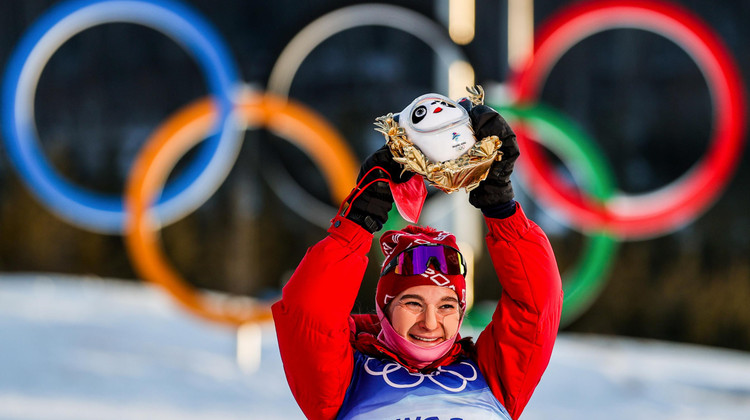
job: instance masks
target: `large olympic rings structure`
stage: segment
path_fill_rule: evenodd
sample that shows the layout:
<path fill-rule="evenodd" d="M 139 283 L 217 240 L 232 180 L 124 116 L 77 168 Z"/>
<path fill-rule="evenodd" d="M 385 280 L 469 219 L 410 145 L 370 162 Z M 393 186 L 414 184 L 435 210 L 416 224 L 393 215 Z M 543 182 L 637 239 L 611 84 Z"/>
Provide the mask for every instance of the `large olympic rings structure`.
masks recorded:
<path fill-rule="evenodd" d="M 33 194 L 56 215 L 79 227 L 101 233 L 123 234 L 133 263 L 142 278 L 160 285 L 192 312 L 212 320 L 238 325 L 270 318 L 268 308 L 243 298 L 219 299 L 193 290 L 167 261 L 159 245 L 159 228 L 191 213 L 217 190 L 235 161 L 245 128 L 266 128 L 300 148 L 320 168 L 336 203 L 349 191 L 359 164 L 348 145 L 322 117 L 287 96 L 295 73 L 313 48 L 335 33 L 358 26 L 388 26 L 407 31 L 430 46 L 443 62 L 465 59 L 460 49 L 447 38 L 443 27 L 407 9 L 379 4 L 349 6 L 321 17 L 299 33 L 280 56 L 269 81 L 269 93 L 253 92 L 239 80 L 237 68 L 218 32 L 200 14 L 185 5 L 168 0 L 72 0 L 52 8 L 25 33 L 10 58 L 2 82 L 3 139 L 15 169 Z M 647 238 L 667 234 L 693 221 L 718 198 L 736 169 L 744 143 L 745 88 L 731 54 L 714 32 L 694 14 L 664 1 L 607 0 L 583 2 L 567 9 L 543 23 L 526 65 L 508 81 L 513 98 L 510 104 L 493 103 L 497 98 L 488 98 L 513 124 L 524 152 L 518 166 L 523 185 L 539 203 L 589 238 L 576 265 L 563 275 L 565 294 L 563 323 L 570 322 L 591 304 L 603 286 L 619 241 Z M 36 87 L 44 66 L 59 47 L 76 34 L 94 26 L 121 21 L 145 26 L 171 37 L 195 59 L 205 77 L 210 96 L 189 105 L 167 118 L 150 136 L 132 166 L 123 197 L 107 196 L 76 187 L 58 175 L 44 156 L 37 137 L 33 106 Z M 655 192 L 632 196 L 617 192 L 610 169 L 594 141 L 560 113 L 537 103 L 543 85 L 554 64 L 574 45 L 592 34 L 618 28 L 645 30 L 661 35 L 681 47 L 696 63 L 708 83 L 713 110 L 713 129 L 706 156 L 681 178 Z M 558 156 L 573 174 L 580 192 L 566 184 L 541 151 L 542 146 Z M 201 148 L 180 177 L 167 184 L 167 177 L 181 156 L 202 140 Z M 328 209 L 329 203 L 312 203 L 312 196 L 303 196 L 311 208 Z M 293 203 L 287 203 L 296 211 L 306 212 Z"/>

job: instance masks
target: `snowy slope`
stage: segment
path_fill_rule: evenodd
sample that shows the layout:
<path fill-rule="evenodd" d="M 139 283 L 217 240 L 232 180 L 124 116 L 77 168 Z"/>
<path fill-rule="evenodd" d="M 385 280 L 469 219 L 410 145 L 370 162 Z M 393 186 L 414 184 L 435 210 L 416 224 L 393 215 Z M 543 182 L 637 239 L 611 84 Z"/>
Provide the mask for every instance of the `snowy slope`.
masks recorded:
<path fill-rule="evenodd" d="M 0 419 L 167 419 L 303 419 L 286 385 L 271 324 L 263 327 L 261 368 L 252 373 L 244 373 L 236 364 L 236 333 L 232 329 L 199 320 L 181 310 L 167 296 L 150 286 L 136 283 L 45 275 L 5 275 L 0 275 Z M 750 354 L 699 347 L 628 339 L 560 334 L 549 368 L 522 419 L 750 419 Z"/>

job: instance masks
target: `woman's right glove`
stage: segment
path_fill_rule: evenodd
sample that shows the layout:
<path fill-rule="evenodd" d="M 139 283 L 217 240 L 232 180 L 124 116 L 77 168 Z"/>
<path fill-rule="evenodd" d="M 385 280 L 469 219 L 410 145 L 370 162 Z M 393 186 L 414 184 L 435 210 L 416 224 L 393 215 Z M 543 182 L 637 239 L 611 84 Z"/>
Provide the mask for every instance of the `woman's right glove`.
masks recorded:
<path fill-rule="evenodd" d="M 472 205 L 480 209 L 487 215 L 505 207 L 515 209 L 513 189 L 510 178 L 513 171 L 515 162 L 520 154 L 515 134 L 503 117 L 493 109 L 485 105 L 478 105 L 470 109 L 469 113 L 476 138 L 481 139 L 488 136 L 497 135 L 502 142 L 500 149 L 502 153 L 502 159 L 493 163 L 490 168 L 487 178 L 469 193 L 469 200 Z"/>
<path fill-rule="evenodd" d="M 386 222 L 394 201 L 388 182 L 400 183 L 408 181 L 416 173 L 410 172 L 404 172 L 403 167 L 393 160 L 391 150 L 384 145 L 365 160 L 361 167 L 357 180 L 357 185 L 352 191 L 342 205 L 339 214 L 356 223 L 372 233 L 379 231 Z"/>

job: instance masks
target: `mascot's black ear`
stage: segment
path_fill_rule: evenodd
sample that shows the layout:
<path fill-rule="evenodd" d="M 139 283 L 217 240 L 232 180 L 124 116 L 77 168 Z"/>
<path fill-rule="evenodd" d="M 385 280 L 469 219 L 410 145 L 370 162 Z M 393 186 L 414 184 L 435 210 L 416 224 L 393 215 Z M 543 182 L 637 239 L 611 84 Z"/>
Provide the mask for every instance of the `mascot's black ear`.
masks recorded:
<path fill-rule="evenodd" d="M 399 121 L 400 114 L 396 114 L 394 116 L 393 114 L 393 119 L 397 124 Z"/>
<path fill-rule="evenodd" d="M 463 98 L 461 98 L 458 102 L 459 105 L 466 109 L 467 113 L 468 112 L 472 109 L 473 105 L 470 99 L 465 97 Z"/>

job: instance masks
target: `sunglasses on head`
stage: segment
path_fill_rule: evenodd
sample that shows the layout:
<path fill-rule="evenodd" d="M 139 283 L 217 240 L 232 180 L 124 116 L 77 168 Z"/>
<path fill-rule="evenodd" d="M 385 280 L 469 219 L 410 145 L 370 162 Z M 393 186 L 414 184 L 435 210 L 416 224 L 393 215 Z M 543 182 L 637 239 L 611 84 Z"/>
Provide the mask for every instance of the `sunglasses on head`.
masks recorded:
<path fill-rule="evenodd" d="M 393 270 L 395 274 L 407 276 L 423 274 L 431 264 L 437 270 L 444 274 L 451 275 L 461 274 L 465 276 L 467 271 L 465 261 L 462 255 L 457 249 L 442 245 L 420 245 L 405 250 L 392 259 L 382 270 L 381 276 Z"/>

